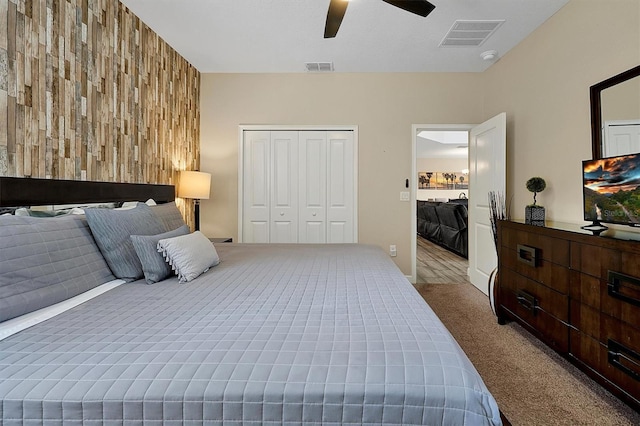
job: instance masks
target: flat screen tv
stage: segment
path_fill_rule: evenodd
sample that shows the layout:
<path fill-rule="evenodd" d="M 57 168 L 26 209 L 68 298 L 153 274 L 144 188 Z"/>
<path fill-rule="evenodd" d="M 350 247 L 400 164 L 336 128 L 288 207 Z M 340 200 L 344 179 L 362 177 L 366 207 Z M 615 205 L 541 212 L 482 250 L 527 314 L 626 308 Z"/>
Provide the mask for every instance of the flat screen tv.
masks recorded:
<path fill-rule="evenodd" d="M 628 155 L 583 161 L 583 190 L 584 220 L 593 222 L 591 226 L 596 226 L 602 223 L 620 224 L 634 226 L 640 226 L 640 153 Z"/>

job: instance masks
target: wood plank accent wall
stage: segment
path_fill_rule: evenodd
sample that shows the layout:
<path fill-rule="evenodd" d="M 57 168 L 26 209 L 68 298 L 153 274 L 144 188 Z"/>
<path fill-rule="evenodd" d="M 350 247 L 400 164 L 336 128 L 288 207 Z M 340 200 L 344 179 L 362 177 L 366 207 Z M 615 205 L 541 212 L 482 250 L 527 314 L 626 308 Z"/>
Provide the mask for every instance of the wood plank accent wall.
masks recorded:
<path fill-rule="evenodd" d="M 120 182 L 174 184 L 178 170 L 197 170 L 199 165 L 199 101 L 200 73 L 117 0 L 0 0 L 0 176 L 31 177 Z"/>

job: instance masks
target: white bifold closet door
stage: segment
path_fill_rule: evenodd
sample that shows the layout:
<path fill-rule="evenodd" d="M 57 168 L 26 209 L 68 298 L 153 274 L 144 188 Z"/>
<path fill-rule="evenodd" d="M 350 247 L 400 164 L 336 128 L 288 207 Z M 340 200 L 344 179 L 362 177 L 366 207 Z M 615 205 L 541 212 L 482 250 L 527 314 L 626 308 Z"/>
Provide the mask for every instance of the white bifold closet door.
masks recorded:
<path fill-rule="evenodd" d="M 354 154 L 353 132 L 349 131 L 245 131 L 243 146 L 243 242 L 282 243 L 345 243 L 354 242 Z"/>
<path fill-rule="evenodd" d="M 327 152 L 327 133 L 320 131 L 309 131 L 300 133 L 299 157 L 300 161 L 299 212 L 300 225 L 299 230 L 299 242 L 306 243 L 325 243 L 327 231 Z"/>

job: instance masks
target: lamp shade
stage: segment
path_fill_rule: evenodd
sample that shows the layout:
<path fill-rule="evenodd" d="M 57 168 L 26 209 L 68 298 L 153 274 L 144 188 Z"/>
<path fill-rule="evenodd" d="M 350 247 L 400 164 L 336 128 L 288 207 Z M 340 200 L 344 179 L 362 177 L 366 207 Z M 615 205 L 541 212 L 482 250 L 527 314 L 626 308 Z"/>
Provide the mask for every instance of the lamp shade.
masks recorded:
<path fill-rule="evenodd" d="M 210 195 L 211 175 L 210 173 L 195 171 L 181 171 L 178 189 L 178 197 L 182 198 L 199 199 L 209 199 Z"/>

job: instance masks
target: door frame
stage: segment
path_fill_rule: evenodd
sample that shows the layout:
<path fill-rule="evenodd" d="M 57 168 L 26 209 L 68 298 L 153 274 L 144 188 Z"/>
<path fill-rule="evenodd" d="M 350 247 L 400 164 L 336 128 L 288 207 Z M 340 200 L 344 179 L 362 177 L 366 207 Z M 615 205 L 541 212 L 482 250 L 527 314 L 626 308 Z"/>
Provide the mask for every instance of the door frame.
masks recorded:
<path fill-rule="evenodd" d="M 417 160 L 417 135 L 419 130 L 454 131 L 469 131 L 477 125 L 475 124 L 412 124 L 412 145 L 411 178 L 409 179 L 411 186 L 410 190 L 411 204 L 411 272 L 410 280 L 414 285 L 417 280 L 417 213 Z"/>
<path fill-rule="evenodd" d="M 353 197 L 353 204 L 354 208 L 353 215 L 353 241 L 358 243 L 358 152 L 358 125 L 239 125 L 238 128 L 238 242 L 243 243 L 243 221 L 244 169 L 244 131 L 348 131 L 353 131 L 354 162 L 353 167 L 353 182 L 354 186 Z"/>

